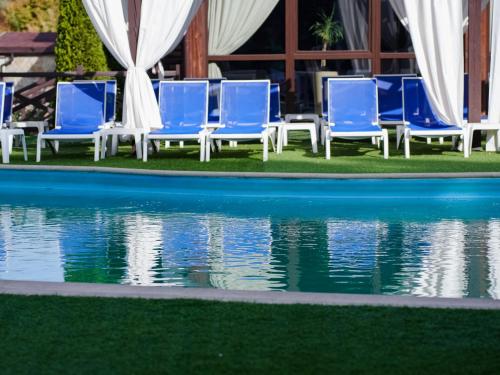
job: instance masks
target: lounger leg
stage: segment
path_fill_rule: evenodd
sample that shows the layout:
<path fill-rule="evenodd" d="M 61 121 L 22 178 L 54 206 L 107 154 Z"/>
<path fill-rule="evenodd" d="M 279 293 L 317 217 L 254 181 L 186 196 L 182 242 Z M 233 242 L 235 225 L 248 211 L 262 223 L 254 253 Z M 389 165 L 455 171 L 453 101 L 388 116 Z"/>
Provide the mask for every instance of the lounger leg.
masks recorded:
<path fill-rule="evenodd" d="M 179 146 L 180 148 L 184 148 L 184 141 L 180 141 L 179 144 Z"/>
<path fill-rule="evenodd" d="M 284 146 L 288 146 L 288 133 L 287 129 L 284 129 L 283 134 L 283 144 Z"/>
<path fill-rule="evenodd" d="M 165 141 L 165 148 L 169 148 L 170 146 L 170 141 Z"/>
<path fill-rule="evenodd" d="M 318 152 L 317 139 L 317 134 L 316 129 L 312 130 L 311 129 L 310 133 L 312 148 L 313 153 L 315 154 Z"/>
<path fill-rule="evenodd" d="M 323 124 L 320 124 L 320 137 L 321 145 L 324 146 L 325 144 L 325 128 Z"/>
<path fill-rule="evenodd" d="M 44 142 L 41 137 L 41 134 L 38 134 L 37 139 L 36 159 L 36 162 L 40 162 L 41 160 L 41 154 L 42 142 Z"/>
<path fill-rule="evenodd" d="M 58 153 L 59 151 L 59 145 L 60 147 L 59 141 L 55 140 L 57 141 L 54 141 L 54 149 L 55 153 Z"/>
<path fill-rule="evenodd" d="M 464 129 L 463 142 L 464 147 L 463 148 L 464 154 L 464 158 L 469 158 L 472 145 L 472 142 L 469 141 L 470 138 L 472 138 L 471 133 L 469 128 L 465 128 L 467 129 Z M 471 147 L 466 147 L 470 144 Z"/>
<path fill-rule="evenodd" d="M 277 153 L 276 152 L 276 137 L 277 139 L 276 133 L 278 132 L 274 128 L 269 136 L 269 140 L 270 139 L 273 152 Z"/>
<path fill-rule="evenodd" d="M 278 128 L 277 133 L 277 153 L 280 154 L 282 153 L 282 139 L 283 127 L 281 124 Z"/>
<path fill-rule="evenodd" d="M 388 159 L 389 157 L 389 137 L 387 129 L 384 129 L 382 130 L 383 134 L 382 139 L 384 147 L 384 159 Z"/>
<path fill-rule="evenodd" d="M 411 138 L 410 129 L 405 129 L 404 134 L 404 142 L 405 154 L 405 158 L 409 159 L 410 157 L 410 140 Z"/>
<path fill-rule="evenodd" d="M 136 146 L 136 156 L 138 160 L 140 160 L 142 156 L 142 147 L 141 138 L 141 134 L 138 133 L 134 135 L 134 138 Z"/>
<path fill-rule="evenodd" d="M 327 134 L 325 137 L 325 146 L 326 160 L 330 160 L 331 158 L 331 140 L 329 136 Z"/>
<path fill-rule="evenodd" d="M 100 145 L 100 135 L 94 138 L 94 160 L 95 162 L 99 161 Z"/>
<path fill-rule="evenodd" d="M 7 135 L 2 134 L 1 138 L 2 156 L 2 161 L 4 164 L 9 163 L 9 136 Z"/>
<path fill-rule="evenodd" d="M 493 130 L 488 130 L 486 134 L 486 151 L 491 152 L 495 152 L 497 148 L 496 147 L 496 135 L 497 131 Z"/>
<path fill-rule="evenodd" d="M 381 143 L 381 139 L 380 137 L 376 137 L 376 140 L 377 148 L 380 149 Z"/>
<path fill-rule="evenodd" d="M 440 137 L 439 140 L 439 144 L 442 145 L 444 144 L 444 137 Z"/>
<path fill-rule="evenodd" d="M 220 152 L 222 151 L 222 139 L 221 141 L 220 139 L 216 141 L 217 151 Z"/>
<path fill-rule="evenodd" d="M 210 154 L 211 148 L 213 144 L 213 143 L 209 136 L 207 136 L 206 139 L 206 143 L 205 150 L 206 154 L 205 157 L 205 161 L 208 162 L 210 161 Z"/>
<path fill-rule="evenodd" d="M 206 153 L 205 149 L 206 145 L 205 135 L 201 133 L 199 141 L 200 145 L 200 162 L 204 162 L 205 158 L 205 153 Z"/>
<path fill-rule="evenodd" d="M 145 152 L 142 152 L 142 158 L 143 162 L 147 162 L 148 158 L 148 139 L 147 135 L 144 135 L 142 145 L 142 150 Z"/>
<path fill-rule="evenodd" d="M 269 140 L 269 134 L 267 130 L 263 132 L 263 160 L 264 162 L 268 161 L 268 156 L 269 152 L 268 148 Z"/>
<path fill-rule="evenodd" d="M 25 135 L 22 135 L 21 138 L 21 142 L 23 150 L 24 160 L 24 161 L 28 161 L 28 159 L 26 143 Z"/>
<path fill-rule="evenodd" d="M 106 157 L 107 144 L 108 140 L 108 136 L 105 134 L 102 135 L 101 153 L 101 159 L 105 159 Z"/>
<path fill-rule="evenodd" d="M 397 126 L 396 129 L 396 149 L 400 150 L 399 149 L 401 141 L 404 131 L 404 127 L 402 126 Z"/>
<path fill-rule="evenodd" d="M 376 137 L 372 137 L 371 139 L 372 145 L 376 145 L 377 143 Z"/>
<path fill-rule="evenodd" d="M 427 143 L 429 146 L 432 142 L 432 139 L 428 137 L 427 139 Z"/>
<path fill-rule="evenodd" d="M 13 150 L 13 148 L 15 141 L 15 137 L 14 135 L 10 135 L 8 136 L 9 142 L 9 153 L 11 154 Z"/>

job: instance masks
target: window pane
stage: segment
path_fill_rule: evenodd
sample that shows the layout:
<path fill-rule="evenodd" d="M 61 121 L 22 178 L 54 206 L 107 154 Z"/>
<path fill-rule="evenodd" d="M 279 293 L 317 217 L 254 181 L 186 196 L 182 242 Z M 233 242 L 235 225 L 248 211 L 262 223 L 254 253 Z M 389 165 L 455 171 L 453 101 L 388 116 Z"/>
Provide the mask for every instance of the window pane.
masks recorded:
<path fill-rule="evenodd" d="M 257 79 L 270 79 L 271 81 L 280 83 L 285 81 L 285 63 L 281 61 L 236 61 L 234 62 L 217 62 L 217 64 L 221 70 L 224 77 L 228 79 L 240 79 L 244 80 Z"/>
<path fill-rule="evenodd" d="M 330 71 L 332 75 L 358 75 L 369 76 L 371 73 L 371 60 L 361 59 L 355 60 L 327 60 L 325 69 L 321 69 L 321 61 L 296 61 L 296 108 L 299 113 L 321 113 L 321 88 L 315 83 L 320 81 L 319 75 Z"/>
<path fill-rule="evenodd" d="M 402 24 L 394 11 L 389 0 L 382 0 L 381 19 L 382 23 L 381 27 L 382 45 L 382 52 L 412 52 L 413 50 L 410 34 L 408 32 Z"/>
<path fill-rule="evenodd" d="M 368 20 L 369 12 L 369 0 L 299 0 L 299 50 L 369 50 L 368 34 L 369 24 Z M 328 26 L 332 26 L 337 32 L 332 36 L 323 38 L 318 35 L 322 34 L 331 35 L 328 31 Z"/>
<path fill-rule="evenodd" d="M 384 59 L 381 63 L 381 68 L 382 74 L 419 74 L 418 66 L 415 59 Z"/>
<path fill-rule="evenodd" d="M 285 49 L 285 0 L 280 0 L 267 19 L 258 30 L 244 45 L 234 52 L 234 54 L 261 54 L 284 53 Z"/>

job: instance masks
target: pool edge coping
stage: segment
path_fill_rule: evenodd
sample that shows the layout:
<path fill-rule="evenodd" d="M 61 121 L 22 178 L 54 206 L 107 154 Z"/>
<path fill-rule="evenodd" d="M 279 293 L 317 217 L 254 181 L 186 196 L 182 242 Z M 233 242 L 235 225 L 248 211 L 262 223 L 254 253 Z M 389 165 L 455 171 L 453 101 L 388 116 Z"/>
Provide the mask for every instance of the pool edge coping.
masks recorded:
<path fill-rule="evenodd" d="M 39 171 L 78 172 L 110 173 L 115 174 L 126 174 L 152 176 L 181 177 L 201 177 L 266 178 L 307 179 L 432 179 L 455 178 L 500 178 L 500 172 L 457 172 L 435 173 L 308 173 L 304 172 L 300 173 L 282 172 L 227 172 L 205 171 L 187 171 L 165 170 L 139 169 L 110 167 L 86 166 L 62 166 L 40 165 L 0 165 L 0 170 Z"/>
<path fill-rule="evenodd" d="M 164 300 L 193 300 L 284 305 L 301 304 L 324 306 L 356 306 L 449 309 L 500 310 L 500 300 L 472 298 L 450 298 L 378 295 L 323 293 L 295 292 L 223 290 L 219 289 L 199 288 L 189 288 L 162 286 L 139 286 L 108 284 L 20 281 L 0 280 L 0 295 L 47 296 L 76 297 L 111 298 L 155 299 Z"/>

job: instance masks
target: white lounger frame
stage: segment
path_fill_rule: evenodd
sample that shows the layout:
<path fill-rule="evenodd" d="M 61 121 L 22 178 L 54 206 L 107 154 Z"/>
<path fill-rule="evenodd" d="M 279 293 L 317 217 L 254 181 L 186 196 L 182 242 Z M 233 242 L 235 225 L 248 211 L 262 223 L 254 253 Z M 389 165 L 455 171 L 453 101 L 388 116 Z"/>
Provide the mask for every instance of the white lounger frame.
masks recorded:
<path fill-rule="evenodd" d="M 327 161 L 331 159 L 331 143 L 334 138 L 354 139 L 363 138 L 373 138 L 382 140 L 384 147 L 384 159 L 389 159 L 389 138 L 387 129 L 381 129 L 379 119 L 377 115 L 377 121 L 372 125 L 380 127 L 380 131 L 370 131 L 348 132 L 332 132 L 330 128 L 335 126 L 335 124 L 331 122 L 331 114 L 329 113 L 327 126 L 325 130 L 325 152 Z M 354 80 L 351 78 L 335 78 L 335 81 L 350 80 Z M 376 90 L 376 107 L 378 113 L 378 90 Z M 365 80 L 372 81 L 372 78 L 353 78 L 359 80 Z M 372 142 L 372 144 L 379 143 L 377 142 Z"/>
<path fill-rule="evenodd" d="M 259 140 L 263 145 L 263 162 L 268 161 L 269 149 L 268 151 L 269 143 L 269 137 L 273 136 L 273 132 L 276 132 L 276 127 L 269 123 L 262 126 L 264 130 L 260 133 L 241 134 L 237 133 L 233 134 L 218 134 L 215 132 L 207 132 L 206 137 L 205 153 L 206 151 L 205 161 L 210 161 L 210 147 L 213 140 L 240 141 Z M 230 83 L 247 83 L 270 82 L 269 80 L 231 80 Z M 267 101 L 268 111 L 268 115 L 270 112 L 270 100 Z M 223 126 L 210 126 L 214 129 L 225 127 Z M 221 89 L 221 104 L 223 100 L 223 92 Z"/>
<path fill-rule="evenodd" d="M 187 141 L 194 140 L 200 142 L 200 160 L 201 162 L 205 161 L 205 157 L 206 137 L 209 132 L 208 127 L 208 117 L 209 95 L 209 87 L 207 84 L 207 91 L 205 109 L 206 107 L 204 124 L 198 134 L 177 134 L 173 135 L 169 134 L 157 134 L 145 133 L 143 137 L 143 150 L 142 157 L 144 162 L 147 162 L 148 154 L 148 141 L 158 141 L 162 140 L 167 142 L 174 141 L 178 141 L 183 147 L 183 141 Z M 186 84 L 195 84 L 204 83 L 207 81 L 201 80 L 184 80 L 182 81 L 177 81 Z M 160 105 L 161 96 L 159 96 L 159 107 Z M 167 81 L 171 83 L 176 81 Z M 161 89 L 161 81 L 160 83 L 160 91 Z"/>
<path fill-rule="evenodd" d="M 464 151 L 464 157 L 468 158 L 470 154 L 468 146 L 469 144 L 469 130 L 466 126 L 460 130 L 442 130 L 438 129 L 418 130 L 413 130 L 407 126 L 408 122 L 404 120 L 404 125 L 399 125 L 397 128 L 397 146 L 399 146 L 399 140 L 402 133 L 404 140 L 405 159 L 410 159 L 410 142 L 412 137 L 416 137 L 427 138 L 427 143 L 430 144 L 429 139 L 438 138 L 442 144 L 442 138 L 450 136 L 451 137 L 459 136 L 463 137 Z M 405 79 L 415 79 L 415 77 L 403 78 L 403 118 L 406 119 L 405 110 L 404 83 Z"/>
<path fill-rule="evenodd" d="M 46 140 L 64 141 L 77 140 L 93 140 L 94 144 L 94 160 L 95 162 L 99 161 L 100 146 L 101 130 L 100 130 L 90 134 L 60 134 L 62 135 L 43 133 L 39 133 L 37 139 L 37 145 L 36 162 L 41 162 L 41 156 L 42 142 Z M 74 84 L 74 82 L 59 82 L 57 86 L 56 101 L 59 96 L 59 85 Z M 96 82 L 78 82 L 78 84 L 93 84 Z M 104 107 L 103 116 L 105 116 L 106 110 L 106 103 L 104 100 Z M 103 119 L 102 129 L 105 127 L 104 118 Z M 55 146 L 56 152 L 58 152 L 58 148 L 59 147 Z M 57 119 L 56 117 L 55 122 L 57 125 Z M 57 110 L 55 116 L 57 117 Z"/>

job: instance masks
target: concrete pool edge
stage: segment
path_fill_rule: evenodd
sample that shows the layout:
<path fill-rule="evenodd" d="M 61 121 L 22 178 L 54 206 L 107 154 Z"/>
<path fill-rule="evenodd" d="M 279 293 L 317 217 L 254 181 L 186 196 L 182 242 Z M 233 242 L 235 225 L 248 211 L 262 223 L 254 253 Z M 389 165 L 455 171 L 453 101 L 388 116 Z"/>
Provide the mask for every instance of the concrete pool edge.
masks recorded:
<path fill-rule="evenodd" d="M 288 305 L 299 304 L 330 306 L 357 306 L 422 308 L 445 309 L 500 310 L 500 300 L 468 298 L 442 298 L 384 295 L 370 295 L 292 292 L 254 291 L 243 291 L 215 289 L 148 286 L 136 286 L 109 284 L 46 282 L 0 280 L 0 295 L 47 296 L 79 297 L 118 298 L 128 298 L 174 300 L 182 299 L 225 302 L 231 302 Z"/>
<path fill-rule="evenodd" d="M 500 172 L 458 172 L 436 173 L 327 173 L 297 173 L 253 172 L 223 172 L 201 171 L 186 171 L 164 170 L 120 168 L 110 167 L 76 166 L 25 165 L 0 165 L 0 170 L 29 171 L 46 171 L 69 172 L 86 172 L 120 174 L 126 174 L 152 176 L 179 177 L 212 177 L 255 178 L 273 178 L 296 179 L 432 179 L 455 178 L 500 178 Z"/>

